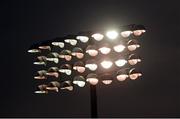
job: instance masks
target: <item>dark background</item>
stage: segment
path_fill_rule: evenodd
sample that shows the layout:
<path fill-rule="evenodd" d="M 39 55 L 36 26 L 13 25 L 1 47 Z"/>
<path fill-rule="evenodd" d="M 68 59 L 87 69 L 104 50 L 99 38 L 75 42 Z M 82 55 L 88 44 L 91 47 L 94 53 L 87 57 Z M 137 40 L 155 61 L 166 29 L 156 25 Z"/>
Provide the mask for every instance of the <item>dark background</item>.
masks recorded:
<path fill-rule="evenodd" d="M 28 47 L 35 42 L 82 31 L 93 30 L 99 28 L 105 29 L 116 28 L 119 26 L 133 23 L 145 25 L 148 30 L 141 41 L 141 56 L 143 59 L 142 65 L 143 77 L 140 79 L 135 81 L 115 82 L 108 86 L 100 84 L 97 86 L 98 104 L 98 111 L 99 117 L 180 117 L 180 72 L 179 68 L 180 52 L 179 36 L 180 28 L 180 9 L 178 1 L 170 0 L 159 1 L 155 0 L 148 1 L 148 0 L 90 0 L 37 0 L 26 0 L 22 1 L 18 0 L 1 2 L 1 42 L 1 76 L 0 117 L 90 117 L 90 100 L 89 87 L 77 88 L 72 92 L 65 91 L 57 94 L 41 95 L 35 95 L 33 91 L 35 87 L 33 77 L 33 73 L 34 65 L 32 65 L 32 57 L 27 52 Z"/>

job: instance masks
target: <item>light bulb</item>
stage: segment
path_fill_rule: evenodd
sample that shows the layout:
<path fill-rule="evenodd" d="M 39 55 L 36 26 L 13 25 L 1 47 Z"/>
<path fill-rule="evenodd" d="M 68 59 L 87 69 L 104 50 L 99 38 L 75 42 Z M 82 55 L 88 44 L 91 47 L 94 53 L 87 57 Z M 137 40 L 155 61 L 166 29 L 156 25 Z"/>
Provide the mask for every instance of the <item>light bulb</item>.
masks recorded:
<path fill-rule="evenodd" d="M 79 66 L 74 66 L 73 69 L 78 71 L 79 73 L 83 73 L 85 71 L 85 67 Z"/>
<path fill-rule="evenodd" d="M 106 69 L 109 69 L 112 65 L 113 63 L 110 61 L 106 61 L 106 60 L 102 62 L 101 61 L 101 66 Z"/>
<path fill-rule="evenodd" d="M 131 51 L 137 50 L 135 49 L 137 48 L 136 45 L 130 45 L 129 47 L 128 45 L 128 50 Z"/>
<path fill-rule="evenodd" d="M 127 79 L 128 77 L 129 76 L 125 74 L 121 74 L 116 77 L 118 81 L 123 81 Z"/>
<path fill-rule="evenodd" d="M 121 67 L 123 66 L 128 62 L 124 59 L 120 59 L 116 61 L 115 62 L 116 66 Z"/>
<path fill-rule="evenodd" d="M 32 64 L 41 65 L 46 65 L 46 63 L 42 61 L 37 61 L 39 62 L 35 62 Z"/>
<path fill-rule="evenodd" d="M 85 86 L 85 82 L 83 81 L 78 81 L 77 85 L 80 87 L 84 87 Z"/>
<path fill-rule="evenodd" d="M 66 71 L 65 69 L 65 73 L 68 75 L 71 75 L 72 71 L 67 69 Z"/>
<path fill-rule="evenodd" d="M 111 49 L 107 47 L 103 47 L 99 49 L 102 54 L 106 54 L 110 53 Z"/>
<path fill-rule="evenodd" d="M 34 79 L 37 79 L 41 80 L 46 79 L 46 76 L 35 76 Z"/>
<path fill-rule="evenodd" d="M 104 36 L 102 34 L 96 33 L 97 34 L 93 34 L 92 36 L 95 40 L 100 41 L 102 40 Z"/>
<path fill-rule="evenodd" d="M 36 91 L 33 93 L 42 94 L 48 93 L 48 91 Z"/>
<path fill-rule="evenodd" d="M 87 78 L 87 81 L 92 85 L 96 85 L 98 83 L 98 79 L 96 78 Z"/>
<path fill-rule="evenodd" d="M 57 46 L 61 47 L 59 48 L 64 48 L 64 43 L 62 42 L 52 42 L 52 45 Z"/>
<path fill-rule="evenodd" d="M 38 49 L 31 49 L 27 51 L 30 53 L 35 53 L 42 52 Z"/>
<path fill-rule="evenodd" d="M 82 42 L 84 43 L 88 42 L 89 38 L 86 36 L 77 36 L 76 38 Z"/>
<path fill-rule="evenodd" d="M 126 38 L 127 37 L 129 37 L 131 35 L 132 31 L 125 31 L 121 32 L 121 35 Z"/>
<path fill-rule="evenodd" d="M 84 54 L 82 53 L 76 53 L 76 57 L 79 59 L 82 59 L 84 56 Z"/>
<path fill-rule="evenodd" d="M 112 82 L 112 80 L 103 80 L 102 82 L 106 85 L 113 83 Z"/>
<path fill-rule="evenodd" d="M 113 47 L 116 52 L 122 52 L 125 48 L 125 46 L 120 44 L 120 45 L 115 46 Z"/>
<path fill-rule="evenodd" d="M 93 56 L 97 56 L 98 52 L 98 51 L 94 49 L 89 49 L 91 50 L 87 50 L 86 53 L 90 54 L 88 55 L 95 57 Z"/>
<path fill-rule="evenodd" d="M 135 65 L 139 62 L 141 62 L 141 60 L 139 59 L 132 59 L 128 60 L 128 61 L 130 65 Z"/>
<path fill-rule="evenodd" d="M 77 44 L 77 40 L 71 40 L 70 43 L 71 45 L 75 46 Z"/>
<path fill-rule="evenodd" d="M 119 32 L 113 31 L 108 31 L 106 34 L 106 35 L 109 39 L 113 39 L 112 40 L 117 38 L 119 34 L 117 33 Z"/>
<path fill-rule="evenodd" d="M 97 68 L 97 64 L 86 64 L 85 67 L 86 67 L 92 71 L 95 71 Z"/>
<path fill-rule="evenodd" d="M 54 58 L 54 63 L 56 63 L 56 65 L 59 61 L 59 59 L 58 58 Z"/>
<path fill-rule="evenodd" d="M 81 73 L 83 73 L 85 71 L 85 67 L 77 67 L 77 71 Z"/>

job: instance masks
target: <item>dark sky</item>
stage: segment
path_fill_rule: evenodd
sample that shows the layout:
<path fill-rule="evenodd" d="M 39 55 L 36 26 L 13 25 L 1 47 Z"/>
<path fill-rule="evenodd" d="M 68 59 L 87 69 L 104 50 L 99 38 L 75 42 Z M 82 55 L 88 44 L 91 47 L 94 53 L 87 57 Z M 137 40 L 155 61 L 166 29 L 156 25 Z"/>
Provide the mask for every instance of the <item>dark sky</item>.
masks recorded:
<path fill-rule="evenodd" d="M 145 25 L 148 28 L 146 33 L 141 41 L 141 56 L 143 59 L 142 65 L 143 77 L 136 81 L 114 82 L 110 85 L 106 86 L 101 84 L 97 85 L 98 107 L 98 113 L 99 117 L 180 117 L 180 69 L 179 71 L 180 63 L 178 62 L 180 59 L 180 44 L 179 40 L 180 26 L 180 8 L 178 2 L 179 1 L 169 0 L 160 1 L 156 0 L 147 1 L 143 0 L 88 0 L 36 0 L 14 0 L 1 3 L 1 48 L 1 66 L 3 71 L 0 78 L 1 84 L 0 109 L 0 117 L 90 117 L 90 100 L 89 87 L 79 88 L 78 87 L 72 92 L 65 91 L 57 94 L 41 95 L 35 95 L 33 91 L 35 87 L 33 77 L 34 65 L 32 65 L 32 57 L 26 52 L 30 45 L 37 41 L 50 39 L 58 36 L 62 36 L 73 33 L 77 33 L 80 31 L 94 30 L 100 28 L 105 29 L 116 28 L 122 25 L 132 24 L 132 23 Z"/>

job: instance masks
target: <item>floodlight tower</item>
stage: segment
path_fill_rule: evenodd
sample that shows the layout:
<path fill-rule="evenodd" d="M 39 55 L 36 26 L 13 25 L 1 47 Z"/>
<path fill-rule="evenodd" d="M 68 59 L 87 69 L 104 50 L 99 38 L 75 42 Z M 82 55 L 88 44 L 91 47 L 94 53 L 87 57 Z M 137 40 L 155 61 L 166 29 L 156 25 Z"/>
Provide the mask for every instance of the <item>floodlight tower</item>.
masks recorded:
<path fill-rule="evenodd" d="M 142 76 L 141 71 L 134 66 L 142 61 L 139 55 L 135 52 L 140 46 L 140 38 L 146 31 L 144 25 L 137 25 L 133 24 L 131 25 L 123 26 L 117 31 L 114 30 L 105 32 L 106 31 L 92 32 L 94 31 L 82 32 L 78 33 L 75 35 L 68 35 L 64 37 L 58 37 L 51 40 L 42 41 L 42 42 L 34 44 L 29 48 L 28 52 L 34 54 L 35 58 L 33 64 L 37 65 L 41 65 L 44 69 L 40 69 L 34 77 L 35 80 L 42 80 L 43 83 L 37 86 L 37 90 L 35 90 L 35 93 L 41 93 L 58 92 L 65 89 L 71 91 L 72 91 L 75 86 L 84 87 L 86 83 L 90 84 L 91 108 L 91 117 L 97 117 L 97 102 L 96 85 L 101 82 L 105 85 L 109 85 L 116 79 L 120 82 L 128 79 L 135 80 Z M 45 81 L 49 81 L 49 83 L 44 83 Z M 48 80 L 53 78 L 53 81 Z"/>

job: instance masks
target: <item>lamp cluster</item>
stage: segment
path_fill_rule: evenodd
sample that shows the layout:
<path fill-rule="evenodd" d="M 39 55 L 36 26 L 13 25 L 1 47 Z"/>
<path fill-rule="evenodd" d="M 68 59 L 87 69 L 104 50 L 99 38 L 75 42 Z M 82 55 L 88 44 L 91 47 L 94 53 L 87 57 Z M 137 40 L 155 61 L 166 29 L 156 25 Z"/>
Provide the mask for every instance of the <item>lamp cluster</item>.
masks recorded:
<path fill-rule="evenodd" d="M 113 80 L 123 81 L 127 79 L 135 80 L 139 78 L 143 74 L 136 68 L 133 67 L 140 62 L 141 62 L 141 58 L 137 54 L 137 50 L 140 46 L 139 39 L 145 31 L 145 27 L 142 25 L 133 25 L 122 26 L 119 31 L 98 32 L 94 32 L 90 31 L 86 32 L 81 32 L 76 35 L 68 35 L 64 37 L 58 37 L 51 40 L 47 40 L 39 43 L 33 44 L 28 50 L 28 52 L 34 54 L 35 58 L 33 64 L 38 65 L 42 68 L 37 71 L 34 77 L 35 80 L 42 80 L 39 82 L 45 81 L 38 85 L 35 93 L 47 93 L 52 91 L 57 92 L 61 89 L 66 89 L 72 91 L 75 85 L 80 87 L 84 87 L 86 83 L 90 83 L 92 85 L 97 85 L 100 81 L 104 84 L 111 84 Z"/>

